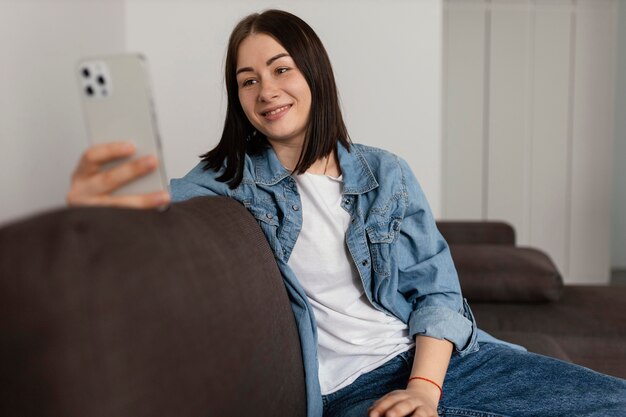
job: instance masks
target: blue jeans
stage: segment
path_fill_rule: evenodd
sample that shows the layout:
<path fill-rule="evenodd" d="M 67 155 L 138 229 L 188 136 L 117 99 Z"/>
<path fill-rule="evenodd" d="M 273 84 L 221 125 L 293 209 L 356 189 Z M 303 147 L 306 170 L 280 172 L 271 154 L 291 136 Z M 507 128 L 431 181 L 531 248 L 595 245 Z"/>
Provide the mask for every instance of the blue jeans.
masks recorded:
<path fill-rule="evenodd" d="M 585 417 L 597 416 L 626 417 L 626 380 L 604 375 L 586 368 L 544 356 L 510 348 L 504 345 L 486 343 L 480 345 L 480 350 L 462 357 L 452 356 L 443 387 L 443 396 L 437 409 L 440 417 Z M 399 355 L 380 367 L 360 377 L 349 386 L 323 397 L 324 417 L 366 417 L 368 409 L 374 401 L 394 390 L 405 389 L 412 365 L 414 350 Z"/>

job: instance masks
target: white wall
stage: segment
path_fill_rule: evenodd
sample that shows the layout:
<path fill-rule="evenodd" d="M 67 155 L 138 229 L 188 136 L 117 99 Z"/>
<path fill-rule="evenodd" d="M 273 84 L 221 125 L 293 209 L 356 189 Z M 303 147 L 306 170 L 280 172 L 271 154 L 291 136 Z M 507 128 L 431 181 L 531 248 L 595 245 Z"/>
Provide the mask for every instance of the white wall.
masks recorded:
<path fill-rule="evenodd" d="M 445 26 L 444 109 L 444 208 L 446 218 L 469 218 L 507 221 L 515 227 L 519 243 L 545 250 L 557 265 L 567 283 L 608 283 L 610 270 L 611 200 L 615 58 L 615 0 L 446 0 Z"/>
<path fill-rule="evenodd" d="M 97 53 L 109 53 L 124 49 L 124 9 L 122 0 L 98 1 L 36 1 L 32 0 L 10 1 L 0 1 L 0 127 L 0 223 L 46 209 L 64 204 L 64 196 L 68 186 L 70 173 L 80 153 L 87 145 L 79 103 L 79 97 L 75 81 L 74 66 L 81 56 Z"/>
<path fill-rule="evenodd" d="M 226 105 L 222 71 L 228 36 L 238 20 L 250 13 L 274 7 L 290 11 L 300 16 L 314 28 L 327 48 L 335 71 L 348 129 L 354 141 L 388 149 L 399 154 L 408 160 L 418 176 L 436 214 L 440 211 L 441 168 L 440 127 L 441 34 L 442 12 L 441 0 L 413 0 L 386 2 L 371 0 L 344 0 L 256 1 L 252 0 L 176 1 L 126 0 L 126 29 L 128 50 L 143 51 L 150 59 L 168 173 L 172 178 L 184 175 L 198 160 L 197 156 L 213 147 L 219 139 Z"/>
<path fill-rule="evenodd" d="M 624 114 L 626 107 L 626 5 L 624 1 L 619 1 L 618 26 L 617 69 L 616 84 L 616 105 L 614 156 L 613 190 L 612 241 L 612 254 L 611 261 L 613 269 L 626 269 L 626 118 Z"/>
<path fill-rule="evenodd" d="M 249 13 L 273 7 L 284 8 L 301 16 L 313 26 L 328 49 L 335 69 L 348 127 L 354 141 L 386 148 L 405 157 L 413 167 L 431 202 L 435 215 L 440 211 L 441 155 L 440 146 L 441 0 L 400 0 L 392 2 L 345 0 L 258 1 L 250 0 L 179 1 L 169 0 L 0 0 L 0 7 L 0 158 L 0 224 L 63 204 L 71 172 L 80 154 L 88 144 L 83 123 L 74 76 L 74 64 L 82 56 L 130 51 L 144 52 L 150 61 L 169 177 L 183 176 L 197 161 L 197 156 L 216 144 L 222 127 L 225 104 L 222 69 L 227 39 L 235 23 Z"/>

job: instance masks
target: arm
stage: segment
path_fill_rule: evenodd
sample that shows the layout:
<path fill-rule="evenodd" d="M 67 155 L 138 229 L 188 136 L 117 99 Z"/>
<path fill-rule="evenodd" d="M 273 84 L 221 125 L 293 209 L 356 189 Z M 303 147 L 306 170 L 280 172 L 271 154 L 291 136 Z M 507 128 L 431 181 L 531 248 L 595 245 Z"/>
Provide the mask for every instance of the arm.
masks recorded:
<path fill-rule="evenodd" d="M 437 407 L 441 394 L 438 388 L 430 382 L 419 379 L 409 381 L 405 390 L 396 390 L 376 401 L 370 409 L 369 417 L 395 417 L 416 415 L 423 416 L 437 416 Z M 445 376 L 450 359 L 453 347 L 452 343 L 446 340 L 441 340 L 425 336 L 416 336 L 415 356 L 410 377 L 419 376 L 430 380 L 442 387 Z"/>
<path fill-rule="evenodd" d="M 411 305 L 411 311 L 408 319 L 409 335 L 414 336 L 422 335 L 441 340 L 446 340 L 452 343 L 456 351 L 462 356 L 476 350 L 476 324 L 470 309 L 463 298 L 457 274 L 447 243 L 438 230 L 425 196 L 407 163 L 400 159 L 400 166 L 407 197 L 407 207 L 396 247 L 398 263 L 398 290 Z"/>
<path fill-rule="evenodd" d="M 370 410 L 370 417 L 437 416 L 437 407 L 441 393 L 437 386 L 442 387 L 453 348 L 461 355 L 467 354 L 474 349 L 475 323 L 469 309 L 464 302 L 455 269 L 446 243 L 437 229 L 434 219 L 422 190 L 406 162 L 400 159 L 400 165 L 407 198 L 407 207 L 396 249 L 399 255 L 398 272 L 398 290 L 413 307 L 409 319 L 409 334 L 415 335 L 416 349 L 412 370 L 405 389 L 394 391 L 377 400 Z M 418 376 L 434 382 L 435 384 L 422 379 L 408 381 L 412 377 Z"/>

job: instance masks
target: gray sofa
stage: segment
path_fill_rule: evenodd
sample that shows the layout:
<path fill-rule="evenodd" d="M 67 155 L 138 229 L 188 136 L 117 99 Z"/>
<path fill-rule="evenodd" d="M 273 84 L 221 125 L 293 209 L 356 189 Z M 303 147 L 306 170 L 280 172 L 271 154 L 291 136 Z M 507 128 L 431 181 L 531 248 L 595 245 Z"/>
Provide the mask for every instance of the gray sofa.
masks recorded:
<path fill-rule="evenodd" d="M 171 416 L 305 416 L 305 398 L 303 368 L 295 322 L 281 277 L 265 239 L 254 218 L 239 204 L 227 198 L 202 198 L 174 205 L 165 212 L 93 208 L 62 209 L 0 228 L 0 416 L 126 417 Z"/>
<path fill-rule="evenodd" d="M 438 227 L 449 243 L 464 294 L 469 300 L 479 327 L 497 337 L 525 346 L 528 350 L 579 364 L 610 375 L 626 379 L 626 286 L 564 285 L 560 273 L 546 254 L 536 249 L 516 246 L 515 230 L 508 224 L 500 222 L 446 222 L 438 222 Z"/>
<path fill-rule="evenodd" d="M 211 197 L 174 204 L 166 212 L 140 211 L 109 208 L 65 208 L 19 221 L 0 229 L 0 416 L 128 417 L 171 416 L 229 416 L 234 415 L 301 416 L 305 414 L 304 378 L 297 332 L 283 283 L 263 234 L 252 216 L 239 204 L 227 198 Z M 624 377 L 624 294 L 602 288 L 564 288 L 559 302 L 486 302 L 472 303 L 480 327 L 496 331 L 536 350 L 585 364 L 588 359 L 601 370 Z M 623 354 L 602 362 L 603 353 L 614 348 Z"/>

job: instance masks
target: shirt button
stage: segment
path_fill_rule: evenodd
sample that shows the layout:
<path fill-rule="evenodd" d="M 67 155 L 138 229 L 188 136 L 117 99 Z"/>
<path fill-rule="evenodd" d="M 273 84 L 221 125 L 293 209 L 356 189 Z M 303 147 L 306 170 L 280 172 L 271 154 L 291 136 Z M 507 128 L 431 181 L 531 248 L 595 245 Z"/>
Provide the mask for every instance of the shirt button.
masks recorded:
<path fill-rule="evenodd" d="M 299 210 L 299 206 L 294 204 L 293 206 L 292 204 L 292 208 L 294 211 L 298 211 Z"/>
<path fill-rule="evenodd" d="M 344 204 L 349 205 L 351 204 L 351 201 L 349 199 L 345 199 L 344 202 Z"/>
<path fill-rule="evenodd" d="M 273 217 L 274 216 L 270 213 L 267 213 L 266 216 L 268 219 L 272 219 Z"/>
<path fill-rule="evenodd" d="M 393 227 L 394 232 L 395 231 L 397 231 L 401 228 L 400 227 L 398 223 L 395 223 Z"/>
<path fill-rule="evenodd" d="M 369 263 L 367 259 L 366 259 L 362 261 L 362 265 L 365 266 L 369 265 L 367 264 Z"/>

